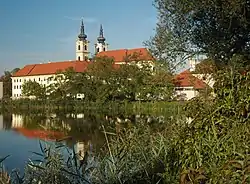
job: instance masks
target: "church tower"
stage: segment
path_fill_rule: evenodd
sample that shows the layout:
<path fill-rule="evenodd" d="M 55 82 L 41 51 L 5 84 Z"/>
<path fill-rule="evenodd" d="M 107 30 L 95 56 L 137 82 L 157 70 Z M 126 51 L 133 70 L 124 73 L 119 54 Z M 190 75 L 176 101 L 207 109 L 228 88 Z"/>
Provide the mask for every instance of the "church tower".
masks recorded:
<path fill-rule="evenodd" d="M 76 41 L 76 60 L 83 61 L 87 60 L 89 57 L 89 53 L 88 49 L 89 41 L 87 39 L 87 34 L 86 36 L 84 28 L 83 19 L 81 23 L 80 34 L 79 33 L 78 37 Z"/>
<path fill-rule="evenodd" d="M 102 25 L 100 25 L 100 31 L 99 35 L 97 39 L 97 43 L 95 45 L 95 53 L 98 53 L 103 51 L 107 51 L 108 49 L 108 44 L 104 42 L 106 41 L 106 40 L 104 36 Z"/>

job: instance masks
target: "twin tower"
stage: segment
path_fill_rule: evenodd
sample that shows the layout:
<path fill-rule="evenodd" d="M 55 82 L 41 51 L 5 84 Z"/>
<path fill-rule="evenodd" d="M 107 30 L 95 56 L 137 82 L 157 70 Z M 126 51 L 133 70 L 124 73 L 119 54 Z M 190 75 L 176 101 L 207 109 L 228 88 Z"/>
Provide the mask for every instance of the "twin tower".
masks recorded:
<path fill-rule="evenodd" d="M 80 33 L 78 36 L 76 43 L 76 60 L 83 61 L 84 61 L 88 60 L 89 56 L 89 41 L 87 40 L 87 36 L 85 33 L 83 20 L 81 23 Z M 108 47 L 108 44 L 104 41 L 106 40 L 104 36 L 102 25 L 100 27 L 100 31 L 99 35 L 97 39 L 97 43 L 95 45 L 95 52 L 96 54 L 103 51 L 107 51 Z"/>

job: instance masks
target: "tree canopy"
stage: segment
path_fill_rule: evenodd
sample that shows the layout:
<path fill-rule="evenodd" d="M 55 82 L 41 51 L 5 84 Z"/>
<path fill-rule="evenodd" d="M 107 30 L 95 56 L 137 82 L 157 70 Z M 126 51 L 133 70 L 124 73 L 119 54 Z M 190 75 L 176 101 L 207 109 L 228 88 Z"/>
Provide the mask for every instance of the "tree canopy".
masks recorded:
<path fill-rule="evenodd" d="M 115 64 L 112 58 L 99 58 L 94 62 L 90 63 L 86 71 L 81 73 L 77 73 L 71 67 L 65 71 L 59 71 L 55 76 L 48 79 L 53 81 L 47 86 L 43 86 L 37 82 L 29 81 L 23 85 L 23 90 L 24 96 L 35 96 L 39 98 L 44 98 L 44 97 L 59 101 L 75 99 L 80 95 L 83 100 L 89 102 L 105 103 L 111 101 L 116 101 L 155 100 L 155 99 L 162 100 L 170 100 L 174 91 L 174 86 L 172 82 L 172 75 L 155 64 L 154 71 L 152 67 L 146 64 L 142 64 L 139 66 L 133 63 L 129 64 L 123 64 L 121 65 Z"/>
<path fill-rule="evenodd" d="M 173 67 L 182 61 L 194 54 L 205 54 L 210 58 L 214 60 L 218 66 L 229 64 L 230 59 L 235 55 L 240 55 L 247 59 L 245 64 L 249 64 L 250 56 L 250 36 L 249 32 L 250 28 L 250 1 L 242 0 L 203 0 L 199 1 L 193 0 L 155 0 L 154 4 L 158 12 L 158 21 L 156 29 L 156 35 L 148 43 L 148 45 L 154 54 L 159 58 L 167 61 L 171 67 Z"/>

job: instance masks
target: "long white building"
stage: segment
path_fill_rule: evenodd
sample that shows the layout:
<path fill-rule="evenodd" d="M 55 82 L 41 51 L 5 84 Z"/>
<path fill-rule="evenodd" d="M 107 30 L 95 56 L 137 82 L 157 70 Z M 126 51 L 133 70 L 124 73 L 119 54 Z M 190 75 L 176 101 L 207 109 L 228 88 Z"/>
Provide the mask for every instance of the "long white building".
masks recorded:
<path fill-rule="evenodd" d="M 75 60 L 68 61 L 52 62 L 37 64 L 26 65 L 17 72 L 12 76 L 12 98 L 14 99 L 23 97 L 22 91 L 22 87 L 25 82 L 29 80 L 34 81 L 44 86 L 48 86 L 54 82 L 51 78 L 55 77 L 56 73 L 59 71 L 64 71 L 69 68 L 73 68 L 77 72 L 85 72 L 90 62 L 89 57 L 89 42 L 85 33 L 85 27 L 82 21 L 80 29 L 80 33 L 76 40 L 76 45 L 75 50 L 76 56 Z M 141 61 L 152 61 L 153 57 L 146 48 L 127 49 L 113 50 L 108 51 L 108 45 L 104 36 L 102 25 L 101 24 L 99 36 L 97 38 L 97 42 L 95 46 L 96 57 L 101 57 L 106 56 L 114 59 L 116 65 L 123 64 L 124 58 L 133 55 L 138 55 L 137 59 Z"/>
<path fill-rule="evenodd" d="M 40 84 L 46 87 L 55 82 L 56 81 L 50 79 L 55 77 L 56 73 L 59 71 L 64 71 L 69 68 L 73 68 L 77 72 L 84 72 L 87 68 L 91 61 L 89 59 L 89 42 L 85 33 L 85 27 L 82 21 L 80 28 L 80 32 L 76 40 L 76 44 L 75 51 L 76 56 L 74 60 L 66 61 L 54 62 L 50 62 L 38 64 L 33 64 L 27 65 L 22 68 L 12 76 L 12 99 L 23 98 L 22 87 L 25 82 L 30 80 L 35 81 Z M 115 50 L 108 50 L 108 45 L 104 36 L 102 25 L 100 27 L 100 32 L 95 45 L 94 44 L 96 55 L 97 57 L 101 57 L 106 56 L 114 59 L 115 65 L 127 64 L 127 62 L 134 62 L 135 58 L 132 57 L 136 55 L 136 60 L 141 61 L 136 63 L 139 67 L 142 64 L 139 62 L 148 62 L 153 68 L 154 64 L 153 63 L 154 59 L 150 53 L 146 48 L 125 49 Z M 198 95 L 200 90 L 206 87 L 206 83 L 198 76 L 193 75 L 187 70 L 175 76 L 175 79 L 179 81 L 176 84 L 176 95 L 183 96 L 186 101 Z M 193 70 L 197 62 L 191 62 L 190 65 L 191 66 L 190 70 Z M 3 91 L 0 82 L 0 100 L 2 95 L 1 91 Z"/>

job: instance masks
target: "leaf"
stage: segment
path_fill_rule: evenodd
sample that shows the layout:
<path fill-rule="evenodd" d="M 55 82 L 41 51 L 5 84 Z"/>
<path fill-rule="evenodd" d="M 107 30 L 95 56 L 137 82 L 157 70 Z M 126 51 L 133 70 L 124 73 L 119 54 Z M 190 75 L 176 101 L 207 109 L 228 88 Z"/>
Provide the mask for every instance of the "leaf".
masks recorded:
<path fill-rule="evenodd" d="M 34 164 L 30 163 L 28 165 L 32 167 L 34 167 L 40 169 L 45 170 L 45 168 L 39 165 Z"/>
<path fill-rule="evenodd" d="M 32 152 L 34 151 L 30 152 L 32 153 L 39 156 L 44 157 L 44 155 L 40 153 L 36 152 Z"/>
<path fill-rule="evenodd" d="M 1 163 L 11 155 L 8 155 L 2 158 L 0 158 L 0 163 Z"/>

